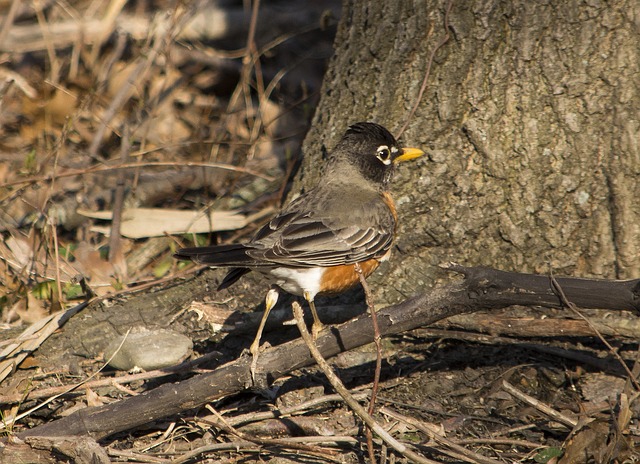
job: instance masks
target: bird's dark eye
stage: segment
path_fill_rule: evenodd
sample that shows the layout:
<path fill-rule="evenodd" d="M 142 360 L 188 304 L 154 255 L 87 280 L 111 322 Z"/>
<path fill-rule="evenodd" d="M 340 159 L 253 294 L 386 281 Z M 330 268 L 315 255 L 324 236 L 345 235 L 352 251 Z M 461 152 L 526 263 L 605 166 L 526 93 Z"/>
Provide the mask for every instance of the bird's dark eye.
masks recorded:
<path fill-rule="evenodd" d="M 381 146 L 377 148 L 376 154 L 377 158 L 381 161 L 386 165 L 390 164 L 391 162 L 391 151 L 388 146 L 384 145 Z"/>

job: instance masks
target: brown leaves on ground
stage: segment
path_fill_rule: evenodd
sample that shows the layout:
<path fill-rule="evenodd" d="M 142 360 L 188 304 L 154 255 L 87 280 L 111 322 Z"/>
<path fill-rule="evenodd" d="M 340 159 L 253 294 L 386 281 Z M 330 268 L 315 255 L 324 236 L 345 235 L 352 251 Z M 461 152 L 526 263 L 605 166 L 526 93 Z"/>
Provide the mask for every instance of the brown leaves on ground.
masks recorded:
<path fill-rule="evenodd" d="M 7 272 L 0 275 L 0 286 L 6 289 L 0 301 L 3 314 L 39 286 L 52 282 L 60 288 L 63 307 L 84 294 L 71 282 L 82 277 L 97 295 L 117 291 L 160 273 L 155 267 L 178 246 L 217 240 L 210 234 L 245 229 L 241 234 L 250 234 L 260 219 L 280 199 L 271 195 L 281 191 L 307 126 L 322 77 L 316 64 L 329 57 L 333 30 L 322 30 L 319 20 L 325 8 L 338 9 L 337 2 L 319 6 L 298 6 L 280 13 L 277 6 L 265 5 L 259 13 L 255 35 L 248 37 L 251 13 L 240 4 L 224 6 L 211 2 L 188 2 L 177 6 L 171 2 L 100 2 L 81 1 L 63 5 L 51 2 L 5 2 L 0 37 L 0 140 L 0 256 Z M 126 263 L 129 255 L 149 245 L 154 251 L 144 262 Z M 148 244 L 169 234 L 176 238 L 162 249 Z M 124 193 L 124 205 L 113 212 L 117 185 Z M 122 243 L 110 257 L 108 235 Z M 125 133 L 128 150 L 122 153 Z"/>

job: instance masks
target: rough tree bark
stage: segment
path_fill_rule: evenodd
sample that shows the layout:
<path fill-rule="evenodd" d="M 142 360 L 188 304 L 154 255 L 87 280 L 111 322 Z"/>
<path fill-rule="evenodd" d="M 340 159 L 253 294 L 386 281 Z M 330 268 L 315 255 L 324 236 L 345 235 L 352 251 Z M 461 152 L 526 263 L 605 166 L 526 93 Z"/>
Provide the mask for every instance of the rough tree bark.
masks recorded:
<path fill-rule="evenodd" d="M 336 40 L 336 52 L 325 79 L 322 97 L 304 147 L 305 157 L 294 192 L 316 182 L 322 149 L 333 146 L 345 126 L 359 120 L 375 120 L 395 131 L 403 125 L 413 105 L 419 106 L 402 139 L 412 145 L 420 145 L 429 151 L 428 158 L 400 171 L 394 188 L 402 220 L 398 245 L 389 267 L 372 277 L 379 301 L 390 303 L 415 292 L 437 278 L 437 264 L 451 260 L 470 265 L 485 265 L 513 271 L 547 273 L 550 267 L 558 274 L 612 278 L 632 278 L 640 275 L 640 201 L 637 196 L 640 174 L 640 94 L 639 3 L 630 1 L 607 2 L 453 1 L 449 21 L 451 39 L 437 51 L 423 99 L 416 101 L 430 55 L 445 33 L 443 23 L 448 1 L 382 2 L 346 0 Z"/>

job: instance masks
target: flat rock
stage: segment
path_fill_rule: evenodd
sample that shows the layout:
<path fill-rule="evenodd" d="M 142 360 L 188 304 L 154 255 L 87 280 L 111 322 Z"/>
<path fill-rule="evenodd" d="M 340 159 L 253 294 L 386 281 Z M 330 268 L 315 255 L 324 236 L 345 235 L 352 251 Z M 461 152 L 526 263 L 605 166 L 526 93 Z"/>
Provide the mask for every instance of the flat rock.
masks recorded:
<path fill-rule="evenodd" d="M 149 330 L 145 329 L 140 329 L 116 338 L 105 348 L 105 359 L 109 359 L 109 365 L 116 369 L 128 371 L 136 369 L 147 370 L 158 369 L 174 365 L 182 361 L 190 354 L 193 347 L 192 340 L 184 335 L 164 329 Z"/>

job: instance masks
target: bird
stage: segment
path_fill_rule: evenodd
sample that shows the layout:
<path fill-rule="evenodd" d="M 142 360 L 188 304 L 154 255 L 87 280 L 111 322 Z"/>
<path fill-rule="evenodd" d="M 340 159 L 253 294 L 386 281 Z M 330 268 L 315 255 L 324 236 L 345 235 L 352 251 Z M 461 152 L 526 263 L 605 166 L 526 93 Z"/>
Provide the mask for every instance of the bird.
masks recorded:
<path fill-rule="evenodd" d="M 249 350 L 253 357 L 251 369 L 252 377 L 256 369 L 261 337 L 270 311 L 277 303 L 281 290 L 305 298 L 313 315 L 312 333 L 315 339 L 323 327 L 317 313 L 314 300 L 317 295 L 336 295 L 356 286 L 360 280 L 356 264 L 366 279 L 389 257 L 398 227 L 398 214 L 389 189 L 397 163 L 414 159 L 425 154 L 420 148 L 402 148 L 392 134 L 384 126 L 371 122 L 360 122 L 350 126 L 328 156 L 319 182 L 315 187 L 300 195 L 283 208 L 246 243 L 184 248 L 178 250 L 174 256 L 179 259 L 189 260 L 212 267 L 231 267 L 219 286 L 218 291 L 229 287 L 250 271 L 257 271 L 267 276 L 273 283 L 265 298 L 265 309 L 255 338 Z"/>

